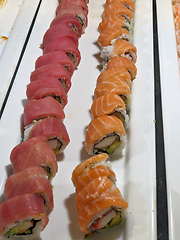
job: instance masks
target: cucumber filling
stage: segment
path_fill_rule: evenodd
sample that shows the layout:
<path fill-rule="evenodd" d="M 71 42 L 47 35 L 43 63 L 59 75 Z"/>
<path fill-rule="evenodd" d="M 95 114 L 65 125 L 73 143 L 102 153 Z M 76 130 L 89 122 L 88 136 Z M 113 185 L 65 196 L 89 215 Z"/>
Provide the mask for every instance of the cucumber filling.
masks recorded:
<path fill-rule="evenodd" d="M 48 142 L 49 146 L 50 145 L 54 152 L 56 154 L 60 153 L 61 148 L 63 144 L 62 143 L 59 139 L 55 138 L 51 139 L 48 140 Z"/>
<path fill-rule="evenodd" d="M 93 222 L 91 226 L 90 227 L 89 231 L 92 233 L 99 232 L 103 230 L 107 230 L 121 223 L 121 212 L 114 209 L 113 209 L 108 212 L 109 213 L 104 214 L 101 218 L 99 218 Z M 86 238 L 89 238 L 92 234 L 88 234 L 84 237 Z"/>
<path fill-rule="evenodd" d="M 66 89 L 66 83 L 64 79 L 59 79 L 59 80 L 61 83 L 64 89 Z"/>
<path fill-rule="evenodd" d="M 110 134 L 100 140 L 99 142 L 95 143 L 94 148 L 94 154 L 105 153 L 112 154 L 119 145 L 121 144 L 120 137 L 114 133 L 113 133 L 111 134 Z"/>
<path fill-rule="evenodd" d="M 31 219 L 33 220 L 27 220 L 23 222 L 19 225 L 17 225 L 12 228 L 7 232 L 6 231 L 5 236 L 9 238 L 14 236 L 17 235 L 27 235 L 32 234 L 34 228 L 36 227 L 37 223 L 38 222 L 41 220 L 37 220 Z"/>
<path fill-rule="evenodd" d="M 68 52 L 66 52 L 66 55 L 69 57 L 73 64 L 75 64 L 75 57 L 72 53 Z"/>

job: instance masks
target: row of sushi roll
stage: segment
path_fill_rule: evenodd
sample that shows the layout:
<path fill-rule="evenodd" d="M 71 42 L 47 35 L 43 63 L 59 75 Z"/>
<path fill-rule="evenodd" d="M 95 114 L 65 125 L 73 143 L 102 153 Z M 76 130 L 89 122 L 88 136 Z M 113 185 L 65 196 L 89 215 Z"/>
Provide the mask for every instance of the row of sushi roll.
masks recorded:
<path fill-rule="evenodd" d="M 177 50 L 178 58 L 180 58 L 180 1 L 178 0 L 172 0 L 172 4 L 173 16 L 175 31 L 176 38 L 176 42 Z"/>
<path fill-rule="evenodd" d="M 52 181 L 58 171 L 57 158 L 57 154 L 62 153 L 70 141 L 66 127 L 63 122 L 65 118 L 64 109 L 67 103 L 67 95 L 71 85 L 71 81 L 74 71 L 80 63 L 81 57 L 78 45 L 80 37 L 84 33 L 87 26 L 88 6 L 88 1 L 80 0 L 61 0 L 58 5 L 56 11 L 56 15 L 47 31 L 45 32 L 41 46 L 43 53 L 36 59 L 34 71 L 30 74 L 30 81 L 26 90 L 27 102 L 24 107 L 23 118 L 24 129 L 22 142 L 15 146 L 10 153 L 10 160 L 12 164 L 13 172 L 7 179 L 5 184 L 4 191 L 5 200 L 0 204 L 0 235 L 8 238 L 20 236 L 28 238 L 33 236 L 39 236 L 40 232 L 47 226 L 49 219 L 49 215 L 52 211 L 54 207 Z"/>
<path fill-rule="evenodd" d="M 85 147 L 88 154 L 93 155 L 104 152 L 111 155 L 117 148 L 121 151 L 125 147 L 126 135 L 128 127 L 131 95 L 131 83 L 135 78 L 137 73 L 137 69 L 135 64 L 137 60 L 137 48 L 132 44 L 133 36 L 133 25 L 135 5 L 134 0 L 106 0 L 104 10 L 102 14 L 102 20 L 99 24 L 98 28 L 99 32 L 98 43 L 100 47 L 100 55 L 102 59 L 102 70 L 96 81 L 97 84 L 94 91 L 94 100 L 91 107 L 92 120 L 89 124 L 85 136 Z"/>
<path fill-rule="evenodd" d="M 125 146 L 126 139 L 125 139 L 128 127 L 130 107 L 131 91 L 131 83 L 135 78 L 137 73 L 137 69 L 135 65 L 137 58 L 137 48 L 132 44 L 133 34 L 133 25 L 135 5 L 134 0 L 106 0 L 102 16 L 102 20 L 99 24 L 98 29 L 100 34 L 98 38 L 98 43 L 101 49 L 100 54 L 102 61 L 102 70 L 97 79 L 97 85 L 94 91 L 94 100 L 91 106 L 91 110 L 92 120 L 87 127 L 85 135 L 85 148 L 90 157 L 78 165 L 76 167 L 72 173 L 72 181 L 74 185 L 76 193 L 75 205 L 78 217 L 78 222 L 80 230 L 88 237 L 95 233 L 111 228 L 121 223 L 125 218 L 128 204 L 124 199 L 120 191 L 116 185 L 116 176 L 112 168 L 110 160 L 110 156 L 118 147 L 122 150 Z"/>

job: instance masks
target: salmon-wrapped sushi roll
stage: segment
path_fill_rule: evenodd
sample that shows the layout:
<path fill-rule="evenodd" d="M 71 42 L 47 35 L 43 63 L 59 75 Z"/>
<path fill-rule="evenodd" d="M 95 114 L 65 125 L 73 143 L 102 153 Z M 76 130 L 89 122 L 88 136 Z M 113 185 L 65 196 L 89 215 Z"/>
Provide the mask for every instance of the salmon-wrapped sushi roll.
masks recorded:
<path fill-rule="evenodd" d="M 28 100 L 33 99 L 37 100 L 45 97 L 50 96 L 52 97 L 60 103 L 63 109 L 66 106 L 67 102 L 67 95 L 61 83 L 55 78 L 49 78 L 45 80 L 47 81 L 42 80 L 44 79 L 40 80 L 34 81 L 28 84 L 26 91 L 27 98 Z"/>
<path fill-rule="evenodd" d="M 5 200 L 0 206 L 0 236 L 7 237 L 5 238 L 18 237 L 23 237 L 27 239 L 28 239 L 28 237 L 32 239 L 34 237 L 39 237 L 40 233 L 47 225 L 49 221 L 48 217 L 47 217 L 44 206 L 44 201 L 42 197 L 36 194 L 24 194 L 26 195 L 18 196 Z"/>
<path fill-rule="evenodd" d="M 87 16 L 88 12 L 88 7 L 85 1 L 83 0 L 61 0 L 61 2 L 58 6 L 56 10 L 57 13 L 64 9 L 75 6 L 81 7 Z"/>
<path fill-rule="evenodd" d="M 68 74 L 66 69 L 63 65 L 58 63 L 53 63 L 55 64 L 51 64 L 45 65 L 36 69 L 32 72 L 30 76 L 30 82 L 42 79 L 45 81 L 50 78 L 55 78 L 59 80 L 63 87 L 66 93 L 68 93 L 68 92 L 71 87 L 71 80 L 69 74 Z"/>
<path fill-rule="evenodd" d="M 136 63 L 137 57 L 137 49 L 134 45 L 127 41 L 123 39 L 117 39 L 114 44 L 111 45 L 103 48 L 101 52 L 101 56 L 105 62 L 109 61 L 112 57 L 117 56 L 125 57 L 132 61 L 134 63 Z"/>
<path fill-rule="evenodd" d="M 126 132 L 122 123 L 121 120 L 113 116 L 109 116 L 105 115 L 107 116 L 101 116 L 92 120 L 88 126 L 85 136 L 85 146 L 86 150 L 89 155 L 93 155 L 104 152 L 110 154 L 111 154 L 115 151 L 117 147 L 121 147 L 119 148 L 122 152 L 122 150 L 125 146 L 125 138 Z"/>
<path fill-rule="evenodd" d="M 46 214 L 49 215 L 52 211 L 54 207 L 53 196 L 52 187 L 50 182 L 46 177 L 42 176 L 32 176 L 34 177 L 29 177 L 24 179 L 18 183 L 13 187 L 11 187 L 9 188 L 6 184 L 5 187 L 5 191 L 4 191 L 6 199 L 26 194 L 32 194 L 34 193 L 39 195 L 43 198 L 45 207 Z"/>
<path fill-rule="evenodd" d="M 57 24 L 66 23 L 73 29 L 73 32 L 74 30 L 78 38 L 80 38 L 82 33 L 82 27 L 79 21 L 76 16 L 75 16 L 72 14 L 64 14 L 64 15 L 54 18 L 50 25 L 50 27 L 51 27 Z"/>
<path fill-rule="evenodd" d="M 98 43 L 102 49 L 103 48 L 106 47 L 110 45 L 114 44 L 114 42 L 118 39 L 125 39 L 129 41 L 130 39 L 130 35 L 129 31 L 122 27 L 118 25 L 113 25 L 115 26 L 111 26 L 107 27 L 104 31 L 102 31 L 98 38 Z"/>
<path fill-rule="evenodd" d="M 126 7 L 121 3 L 119 3 L 115 1 L 111 3 L 106 6 L 103 12 L 103 18 L 110 14 L 115 14 L 123 16 L 124 18 L 128 20 L 131 26 L 133 25 L 133 21 L 134 17 L 133 11 L 132 11 Z"/>
<path fill-rule="evenodd" d="M 75 168 L 72 174 L 72 179 L 71 179 L 76 189 L 77 194 L 79 192 L 95 178 L 106 176 L 113 182 L 115 183 L 116 181 L 116 177 L 114 172 L 112 171 L 110 161 L 108 161 L 109 156 L 105 153 L 102 153 L 95 156 L 93 156 L 85 161 L 84 161 Z"/>
<path fill-rule="evenodd" d="M 125 129 L 129 128 L 128 127 L 128 124 L 129 118 L 126 111 L 126 107 L 123 100 L 119 95 L 115 94 L 106 94 L 98 98 L 92 103 L 91 108 L 91 113 L 93 117 L 94 118 L 98 118 L 96 117 L 107 115 L 114 116 L 118 118 L 122 121 L 123 124 Z"/>
<path fill-rule="evenodd" d="M 51 64 L 60 64 L 60 69 L 62 64 L 71 78 L 74 72 L 74 65 L 70 59 L 67 55 L 63 50 L 56 50 L 58 51 L 50 52 L 39 57 L 37 59 L 35 63 L 35 69 L 37 69 L 43 66 Z"/>
<path fill-rule="evenodd" d="M 50 42 L 45 46 L 43 50 L 43 54 L 48 54 L 46 53 L 53 52 L 59 50 L 63 50 L 67 55 L 70 59 L 76 68 L 79 64 L 81 59 L 81 55 L 79 50 L 77 46 L 72 40 L 71 38 L 67 37 L 63 37 L 54 40 Z"/>
<path fill-rule="evenodd" d="M 108 61 L 106 67 L 105 65 L 105 69 L 113 68 L 117 67 L 115 68 L 126 68 L 130 74 L 131 76 L 131 80 L 134 80 L 137 74 L 137 68 L 134 63 L 131 60 L 127 59 L 129 58 L 116 56 L 112 58 Z"/>
<path fill-rule="evenodd" d="M 106 29 L 108 27 L 115 26 L 113 25 L 118 25 L 127 30 L 130 31 L 132 27 L 127 19 L 126 20 L 123 16 L 112 13 L 103 18 L 101 22 L 99 23 L 98 28 L 98 29 L 100 33 Z"/>
<path fill-rule="evenodd" d="M 84 33 L 86 28 L 88 24 L 88 20 L 87 15 L 84 11 L 80 6 L 72 6 L 55 13 L 57 14 L 56 17 L 59 17 L 67 14 L 71 14 L 75 16 L 76 16 L 80 23 L 82 27 L 82 33 Z"/>
<path fill-rule="evenodd" d="M 59 103 L 59 102 L 54 99 L 53 97 L 48 96 L 46 97 L 41 99 L 35 100 L 32 99 L 27 102 L 24 108 L 24 127 L 29 127 L 29 125 L 34 124 L 39 120 L 43 118 L 52 117 L 56 117 L 62 120 L 66 117 L 65 116 L 63 109 Z"/>
<path fill-rule="evenodd" d="M 109 80 L 101 83 L 96 86 L 94 93 L 94 98 L 95 100 L 100 97 L 106 94 L 114 93 L 119 95 L 123 100 L 125 104 L 126 108 L 126 111 L 129 112 L 130 106 L 131 93 L 130 89 L 128 85 L 125 81 L 120 83 L 116 82 L 118 81 L 114 81 L 111 79 L 113 81 L 109 81 L 110 79 Z"/>
<path fill-rule="evenodd" d="M 50 145 L 46 142 L 39 142 L 26 149 L 26 151 L 23 151 L 23 147 L 27 145 L 29 146 L 28 140 L 29 141 L 31 140 L 29 139 L 18 145 L 18 148 L 22 149 L 20 153 L 17 155 L 11 155 L 10 159 L 13 166 L 13 174 L 17 173 L 26 169 L 30 167 L 40 166 L 41 167 L 47 172 L 48 178 L 50 181 L 54 178 L 56 174 L 58 169 L 56 157 Z"/>
<path fill-rule="evenodd" d="M 101 72 L 102 73 L 98 76 L 97 80 L 97 84 L 99 84 L 105 81 L 109 78 L 115 76 L 123 78 L 127 83 L 129 86 L 131 90 L 131 76 L 129 72 L 128 72 L 126 68 L 110 68 L 108 69 L 107 69 Z"/>
<path fill-rule="evenodd" d="M 70 141 L 68 133 L 66 128 L 64 124 L 60 119 L 51 117 L 53 118 L 47 118 L 40 120 L 30 128 L 24 131 L 24 140 L 40 136 L 44 136 L 56 155 L 64 151 L 65 147 L 66 148 Z"/>
<path fill-rule="evenodd" d="M 128 207 L 128 203 L 124 200 L 119 190 L 116 185 L 116 177 L 114 173 L 111 168 L 110 162 L 108 160 L 108 155 L 104 153 L 92 157 L 84 161 L 75 168 L 72 174 L 72 181 L 76 189 L 76 209 L 78 216 L 78 223 L 80 228 L 82 232 L 88 235 L 92 235 L 93 233 L 98 232 L 103 229 L 108 229 L 116 225 L 120 224 L 123 219 L 123 214 L 127 207 Z M 83 188 L 78 189 L 79 183 L 82 179 L 81 175 L 85 175 L 87 180 Z M 103 165 L 105 168 L 109 170 L 103 175 L 99 172 L 101 166 L 103 170 Z M 89 178 L 86 173 L 93 170 L 96 174 L 91 175 L 91 180 L 88 182 Z M 111 172 L 113 174 L 108 174 Z"/>
<path fill-rule="evenodd" d="M 132 11 L 136 10 L 135 9 L 135 4 L 133 0 L 106 0 L 105 7 L 112 3 L 112 2 L 116 2 L 121 3 L 126 7 Z"/>

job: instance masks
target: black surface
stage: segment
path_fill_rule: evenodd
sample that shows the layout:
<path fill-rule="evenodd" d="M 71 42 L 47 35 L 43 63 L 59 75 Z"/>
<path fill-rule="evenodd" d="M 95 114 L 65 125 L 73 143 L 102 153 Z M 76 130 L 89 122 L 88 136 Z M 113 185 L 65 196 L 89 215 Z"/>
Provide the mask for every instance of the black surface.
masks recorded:
<path fill-rule="evenodd" d="M 166 177 L 165 158 L 164 147 L 163 124 L 162 114 L 161 95 L 160 72 L 159 64 L 158 41 L 157 17 L 156 6 L 156 2 L 157 1 L 153 0 L 153 23 L 154 57 L 154 70 L 155 92 L 155 115 L 156 123 L 155 127 L 156 135 L 156 183 L 157 203 L 156 201 L 157 207 L 157 239 L 160 240 L 169 240 L 168 222 L 167 200 Z"/>

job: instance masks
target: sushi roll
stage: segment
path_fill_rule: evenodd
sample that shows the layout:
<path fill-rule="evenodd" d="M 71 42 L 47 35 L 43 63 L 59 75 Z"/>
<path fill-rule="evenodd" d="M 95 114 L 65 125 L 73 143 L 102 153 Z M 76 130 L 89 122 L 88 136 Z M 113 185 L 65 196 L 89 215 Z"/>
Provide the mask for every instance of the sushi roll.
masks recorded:
<path fill-rule="evenodd" d="M 25 194 L 34 194 L 34 193 L 39 195 L 43 198 L 44 202 L 45 209 L 47 216 L 51 213 L 54 207 L 53 195 L 51 183 L 50 182 L 46 177 L 42 176 L 33 176 L 24 179 L 16 184 L 15 185 L 15 186 L 9 188 L 8 185 L 5 185 L 5 189 L 4 191 L 6 199 L 9 199 L 17 196 L 21 196 Z"/>
<path fill-rule="evenodd" d="M 125 6 L 121 3 L 119 3 L 115 1 L 111 3 L 106 6 L 103 12 L 103 18 L 104 18 L 110 14 L 115 14 L 123 16 L 129 23 L 132 27 L 133 26 L 133 22 L 134 16 L 133 11 L 132 11 Z"/>
<path fill-rule="evenodd" d="M 31 123 L 33 125 L 39 120 L 43 118 L 52 117 L 56 117 L 62 120 L 66 117 L 65 116 L 63 109 L 59 103 L 59 102 L 54 99 L 53 97 L 47 96 L 47 97 L 36 100 L 32 99 L 27 102 L 24 108 L 24 127 L 26 128 L 30 127 Z"/>
<path fill-rule="evenodd" d="M 100 33 L 106 29 L 108 27 L 115 26 L 113 25 L 118 25 L 122 27 L 123 28 L 124 28 L 129 31 L 133 28 L 132 27 L 127 19 L 126 20 L 123 16 L 112 13 L 103 18 L 101 22 L 100 22 L 98 26 L 98 30 Z"/>
<path fill-rule="evenodd" d="M 128 207 L 128 203 L 124 200 L 120 191 L 116 185 L 116 176 L 112 170 L 110 162 L 108 160 L 108 154 L 102 153 L 85 160 L 84 162 L 78 165 L 74 170 L 72 174 L 72 181 L 76 189 L 76 198 L 75 202 L 78 219 L 78 223 L 81 231 L 86 234 L 86 237 L 105 229 L 108 229 L 112 227 L 121 223 L 125 215 L 125 211 Z M 81 181 L 81 176 L 85 174 L 88 180 L 87 172 L 91 171 L 95 172 L 97 169 L 97 173 L 92 178 L 82 189 L 78 189 L 79 184 Z M 103 170 L 104 169 L 108 169 L 106 174 L 98 176 L 99 170 L 101 166 Z M 112 174 L 110 174 L 111 178 L 109 178 L 109 173 L 112 172 Z"/>
<path fill-rule="evenodd" d="M 115 94 L 106 94 L 98 98 L 92 103 L 91 108 L 91 113 L 93 117 L 94 118 L 98 118 L 96 117 L 107 115 L 114 116 L 120 119 L 123 124 L 125 129 L 127 129 L 128 128 L 129 116 L 128 116 L 126 111 L 126 107 L 123 100 L 119 95 Z"/>
<path fill-rule="evenodd" d="M 76 16 L 75 16 L 72 14 L 64 14 L 64 15 L 54 18 L 50 25 L 50 27 L 51 27 L 57 24 L 66 23 L 71 27 L 76 34 L 78 38 L 80 38 L 82 34 L 82 27 L 79 21 Z"/>
<path fill-rule="evenodd" d="M 58 79 L 54 78 L 47 78 L 45 82 L 43 79 L 41 80 L 34 81 L 28 84 L 26 91 L 26 95 L 28 100 L 33 99 L 33 100 L 37 100 L 45 97 L 50 96 L 52 97 L 60 103 L 63 109 L 66 106 L 67 102 L 67 95 L 62 85 Z"/>
<path fill-rule="evenodd" d="M 38 141 L 36 140 L 40 138 L 38 137 L 36 138 L 32 138 L 22 142 L 13 148 L 10 155 L 10 160 L 12 164 L 13 168 L 13 174 L 17 173 L 31 167 L 39 166 L 43 168 L 46 171 L 49 181 L 52 181 L 56 174 L 58 169 L 56 157 L 51 147 L 47 142 L 43 141 Z M 48 140 L 46 138 L 42 137 L 40 137 L 46 140 Z"/>
<path fill-rule="evenodd" d="M 116 2 L 121 3 L 126 7 L 132 11 L 134 12 L 135 8 L 135 4 L 133 0 L 106 0 L 105 7 L 112 3 L 112 2 Z"/>
<path fill-rule="evenodd" d="M 83 188 L 93 181 L 94 177 L 95 178 L 106 176 L 113 182 L 115 183 L 116 181 L 116 176 L 114 172 L 111 167 L 110 161 L 108 161 L 108 157 L 109 157 L 106 153 L 102 153 L 87 159 L 89 160 L 84 161 L 75 168 L 72 174 L 72 179 L 71 179 L 76 189 L 76 193 L 80 192 Z"/>
<path fill-rule="evenodd" d="M 110 81 L 106 81 L 99 84 L 97 86 L 94 91 L 94 98 L 95 100 L 100 97 L 106 94 L 114 93 L 119 95 L 123 100 L 126 107 L 126 111 L 129 112 L 130 108 L 131 93 L 130 89 L 128 85 L 125 81 L 120 83 L 117 83 L 117 81 L 113 81 L 114 80 Z"/>
<path fill-rule="evenodd" d="M 60 4 L 58 6 L 56 11 L 57 13 L 63 10 L 64 9 L 75 6 L 81 7 L 87 16 L 88 12 L 88 7 L 85 1 L 83 0 L 62 0 Z"/>
<path fill-rule="evenodd" d="M 137 74 L 137 68 L 134 63 L 130 60 L 128 58 L 124 57 L 114 56 L 116 57 L 111 58 L 104 67 L 105 69 L 116 68 L 114 67 L 119 68 L 126 68 L 130 74 L 131 76 L 131 80 L 134 80 Z"/>
<path fill-rule="evenodd" d="M 66 69 L 63 65 L 58 63 L 53 63 L 55 64 L 48 64 L 38 68 L 33 71 L 30 76 L 30 82 L 38 80 L 43 80 L 45 81 L 50 78 L 55 78 L 59 80 L 59 81 L 62 85 L 66 93 L 68 93 L 68 92 L 71 87 L 71 80 L 69 74 L 68 74 Z"/>
<path fill-rule="evenodd" d="M 11 189 L 17 185 L 17 184 L 26 179 L 30 177 L 30 178 L 36 176 L 40 176 L 45 178 L 49 177 L 47 175 L 47 173 L 43 168 L 39 166 L 34 166 L 36 167 L 32 167 L 25 169 L 25 170 L 15 174 L 10 175 L 7 179 L 5 184 L 4 191 L 5 195 L 7 195 L 7 189 Z"/>
<path fill-rule="evenodd" d="M 106 153 L 111 154 L 119 147 L 120 152 L 124 149 L 126 140 L 125 139 L 126 132 L 122 123 L 121 120 L 113 116 L 109 116 L 105 115 L 106 116 L 101 116 L 92 120 L 89 124 L 86 131 L 85 136 L 85 148 L 88 154 L 91 155 L 95 155 L 101 153 Z"/>
<path fill-rule="evenodd" d="M 67 55 L 63 50 L 56 50 L 58 51 L 50 52 L 39 57 L 37 59 L 35 63 L 35 69 L 37 69 L 43 66 L 51 64 L 60 64 L 60 69 L 62 64 L 65 68 L 70 77 L 71 78 L 74 72 L 74 65 L 70 59 Z"/>
<path fill-rule="evenodd" d="M 52 118 L 47 118 L 40 120 L 30 128 L 26 129 L 24 132 L 24 140 L 29 139 L 36 137 L 43 136 L 47 139 L 46 140 L 53 150 L 56 155 L 64 151 L 65 147 L 66 148 L 70 141 L 69 136 L 68 134 L 65 126 L 61 120 L 57 118 Z"/>
<path fill-rule="evenodd" d="M 112 57 L 117 56 L 125 57 L 127 58 L 134 63 L 136 63 L 137 57 L 137 49 L 134 45 L 127 41 L 123 39 L 117 39 L 114 44 L 111 45 L 103 48 L 101 51 L 101 58 L 103 58 L 103 61 L 108 62 Z"/>
<path fill-rule="evenodd" d="M 57 12 L 56 10 L 56 17 L 59 17 L 67 14 L 71 14 L 75 16 L 76 16 L 76 17 L 79 21 L 82 27 L 82 33 L 85 33 L 85 30 L 88 24 L 88 20 L 87 15 L 84 11 L 80 6 L 73 6 L 69 7 L 60 11 Z"/>
<path fill-rule="evenodd" d="M 66 23 L 60 23 L 62 24 L 58 24 L 54 25 L 48 29 L 45 33 L 43 37 L 42 45 L 41 46 L 43 50 L 45 46 L 45 45 L 54 40 L 58 38 L 67 37 L 71 38 L 78 47 L 79 41 L 78 43 L 78 38 L 76 34 L 70 26 Z"/>
<path fill-rule="evenodd" d="M 114 42 L 118 39 L 124 39 L 128 41 L 130 41 L 130 35 L 129 31 L 122 27 L 118 25 L 108 26 L 104 31 L 102 31 L 98 38 L 98 43 L 101 48 L 102 49 L 110 45 L 114 44 Z"/>
<path fill-rule="evenodd" d="M 45 54 L 59 50 L 63 50 L 67 55 L 70 59 L 76 68 L 79 64 L 81 59 L 81 55 L 79 50 L 77 46 L 72 40 L 71 38 L 67 37 L 63 37 L 54 40 L 50 42 L 45 46 L 43 50 L 43 54 Z"/>
<path fill-rule="evenodd" d="M 97 79 L 97 84 L 99 84 L 105 81 L 109 78 L 115 76 L 123 78 L 127 83 L 129 86 L 131 90 L 131 76 L 127 69 L 125 68 L 110 68 L 108 69 L 107 69 L 101 72 Z"/>
<path fill-rule="evenodd" d="M 44 201 L 42 197 L 36 194 L 24 194 L 26 195 L 18 196 L 5 200 L 0 206 L 0 236 L 8 238 L 15 237 L 23 237 L 26 239 L 35 237 L 39 237 L 41 230 L 42 232 L 47 225 L 49 221 L 49 219 L 46 214 L 44 206 Z"/>

